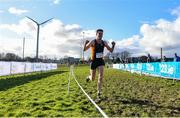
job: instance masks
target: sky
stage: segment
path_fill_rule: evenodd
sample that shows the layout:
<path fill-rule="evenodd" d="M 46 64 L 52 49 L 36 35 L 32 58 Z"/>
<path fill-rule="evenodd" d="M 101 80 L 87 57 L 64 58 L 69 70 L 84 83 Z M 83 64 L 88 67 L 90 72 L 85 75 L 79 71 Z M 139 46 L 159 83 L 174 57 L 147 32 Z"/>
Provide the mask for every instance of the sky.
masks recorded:
<path fill-rule="evenodd" d="M 82 44 L 86 40 L 91 40 L 95 39 L 95 33 L 96 29 L 100 28 L 104 29 L 104 35 L 103 40 L 107 41 L 111 47 L 112 40 L 116 42 L 115 52 L 129 51 L 132 56 L 139 56 L 146 55 L 149 53 L 153 56 L 160 56 L 160 49 L 163 48 L 163 55 L 170 57 L 174 56 L 175 51 L 179 56 L 180 44 L 180 0 L 0 0 L 0 53 L 7 53 L 9 52 L 14 53 L 22 57 L 23 38 L 25 37 L 25 56 L 29 56 L 33 57 L 36 55 L 37 29 L 37 25 L 25 16 L 27 16 L 33 19 L 39 23 L 41 23 L 51 18 L 54 18 L 52 20 L 40 26 L 39 51 L 40 56 L 52 58 L 62 58 L 68 56 L 80 58 L 82 54 L 81 49 Z M 89 57 L 89 51 L 85 52 L 85 57 Z M 108 53 L 107 49 L 104 53 Z"/>

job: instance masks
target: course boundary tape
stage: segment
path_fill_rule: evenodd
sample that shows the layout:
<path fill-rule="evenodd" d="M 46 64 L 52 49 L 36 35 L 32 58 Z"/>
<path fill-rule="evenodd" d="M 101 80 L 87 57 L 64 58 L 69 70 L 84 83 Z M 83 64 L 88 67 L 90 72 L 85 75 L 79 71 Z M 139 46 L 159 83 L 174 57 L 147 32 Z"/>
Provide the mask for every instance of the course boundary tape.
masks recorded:
<path fill-rule="evenodd" d="M 84 93 L 88 98 L 95 106 L 103 116 L 103 117 L 108 118 L 108 117 L 103 111 L 93 100 L 85 91 L 81 86 L 77 80 L 75 74 L 74 76 L 74 72 L 73 67 L 70 67 L 70 70 L 73 77 L 78 85 Z"/>

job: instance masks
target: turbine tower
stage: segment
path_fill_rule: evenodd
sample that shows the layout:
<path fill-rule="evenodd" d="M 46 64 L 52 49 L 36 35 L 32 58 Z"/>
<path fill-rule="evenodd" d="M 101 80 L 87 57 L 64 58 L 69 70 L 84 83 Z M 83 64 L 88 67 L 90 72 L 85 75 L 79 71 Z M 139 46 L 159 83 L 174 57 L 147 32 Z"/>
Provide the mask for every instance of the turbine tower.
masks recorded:
<path fill-rule="evenodd" d="M 39 23 L 33 19 L 27 16 L 26 17 L 31 20 L 35 23 L 36 23 L 37 27 L 37 41 L 36 54 L 36 62 L 38 62 L 38 58 L 39 48 L 39 35 L 40 25 L 42 25 L 53 19 L 53 18 L 47 20 L 41 23 Z"/>

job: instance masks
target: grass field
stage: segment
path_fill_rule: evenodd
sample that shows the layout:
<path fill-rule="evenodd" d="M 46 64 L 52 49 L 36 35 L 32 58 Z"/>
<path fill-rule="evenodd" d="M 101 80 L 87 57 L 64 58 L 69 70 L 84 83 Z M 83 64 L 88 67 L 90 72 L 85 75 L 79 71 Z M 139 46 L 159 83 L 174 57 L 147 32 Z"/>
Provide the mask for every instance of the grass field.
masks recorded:
<path fill-rule="evenodd" d="M 70 94 L 68 94 L 68 88 L 69 68 L 65 67 L 60 67 L 58 70 L 29 74 L 0 77 L 0 116 L 30 116 L 41 117 L 45 116 L 56 117 L 102 117 L 95 107 L 87 98 L 77 85 L 72 77 L 70 79 Z M 171 80 L 151 77 L 143 76 L 145 75 L 132 74 L 123 71 L 111 69 L 105 69 L 105 77 L 103 83 L 103 89 L 102 100 L 98 104 L 106 114 L 110 117 L 128 117 L 139 116 L 144 117 L 148 116 L 151 117 L 155 116 L 176 117 L 180 116 L 180 82 Z M 90 96 L 94 99 L 96 99 L 97 89 L 97 78 L 95 81 L 86 83 L 85 79 L 89 72 L 89 68 L 86 66 L 82 66 L 80 67 L 75 67 L 74 72 L 78 80 L 81 85 Z"/>

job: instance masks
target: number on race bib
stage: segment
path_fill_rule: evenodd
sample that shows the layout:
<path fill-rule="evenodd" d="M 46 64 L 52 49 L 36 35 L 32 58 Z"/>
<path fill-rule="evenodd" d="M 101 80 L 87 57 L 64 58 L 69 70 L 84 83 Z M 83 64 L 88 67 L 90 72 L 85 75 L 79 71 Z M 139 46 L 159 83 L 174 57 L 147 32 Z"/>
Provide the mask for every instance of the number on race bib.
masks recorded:
<path fill-rule="evenodd" d="M 103 58 L 103 53 L 96 53 L 96 58 Z"/>

